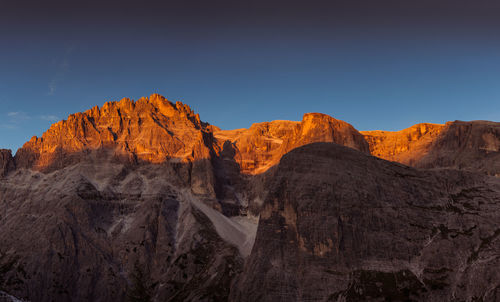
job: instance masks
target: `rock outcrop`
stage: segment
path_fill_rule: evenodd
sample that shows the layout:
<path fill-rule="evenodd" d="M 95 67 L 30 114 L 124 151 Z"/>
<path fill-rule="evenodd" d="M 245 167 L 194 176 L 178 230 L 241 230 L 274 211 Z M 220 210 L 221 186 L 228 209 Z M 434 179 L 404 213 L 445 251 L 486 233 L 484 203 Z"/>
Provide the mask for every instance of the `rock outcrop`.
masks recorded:
<path fill-rule="evenodd" d="M 245 242 L 246 226 L 254 223 L 243 217 L 233 221 L 204 205 L 185 184 L 176 166 L 151 164 L 132 166 L 118 162 L 111 162 L 106 158 L 87 158 L 87 160 L 48 174 L 22 168 L 0 182 L 0 289 L 26 301 L 164 301 L 168 300 L 185 301 L 201 300 L 224 301 L 228 299 L 230 281 L 241 271 L 245 249 L 241 242 L 242 252 L 232 240 L 233 233 Z"/>
<path fill-rule="evenodd" d="M 12 156 L 11 150 L 1 149 L 0 150 L 0 177 L 6 176 L 9 172 L 14 170 L 15 168 L 15 164 L 14 159 Z"/>
<path fill-rule="evenodd" d="M 282 148 L 283 142 L 293 135 L 295 129 L 299 122 L 287 121 L 273 121 L 253 124 L 249 129 L 225 130 L 216 131 L 214 135 L 223 149 L 232 150 L 232 154 L 224 154 L 228 158 L 233 158 L 239 166 L 242 173 L 249 174 L 256 174 L 264 171 L 273 165 L 277 163 L 282 152 Z"/>
<path fill-rule="evenodd" d="M 395 132 L 385 131 L 365 131 L 361 132 L 369 144 L 372 155 L 388 160 L 398 162 L 418 168 L 449 168 L 482 172 L 492 175 L 500 175 L 500 123 L 485 121 L 474 121 L 468 122 L 457 121 L 448 122 L 444 125 L 432 124 L 418 124 L 407 129 Z"/>
<path fill-rule="evenodd" d="M 67 119 L 54 124 L 40 138 L 34 137 L 16 152 L 15 160 L 17 167 L 32 169 L 48 173 L 85 160 L 91 156 L 109 156 L 111 160 L 133 163 L 142 162 L 158 164 L 167 163 L 188 163 L 185 175 L 191 183 L 193 192 L 214 196 L 214 179 L 211 163 L 212 153 L 213 127 L 201 121 L 198 114 L 194 113 L 188 106 L 178 102 L 174 104 L 156 93 L 147 98 L 142 98 L 134 102 L 126 98 L 118 102 L 107 102 L 101 108 L 95 107 L 82 113 L 71 114 Z"/>
<path fill-rule="evenodd" d="M 265 198 L 269 181 L 273 176 L 273 169 L 278 163 L 283 155 L 293 149 L 303 145 L 315 142 L 333 142 L 359 150 L 369 154 L 369 146 L 360 133 L 348 123 L 320 113 L 305 113 L 301 122 L 287 121 L 274 121 L 253 124 L 249 129 L 225 130 L 215 131 L 214 135 L 216 139 L 219 157 L 216 166 L 216 173 L 218 181 L 217 195 L 224 207 L 234 209 L 233 203 L 242 205 L 248 213 L 258 216 L 262 202 Z"/>
<path fill-rule="evenodd" d="M 218 131 L 214 133 L 219 143 L 231 143 L 234 150 L 234 157 L 241 169 L 242 173 L 251 174 L 258 174 L 264 172 L 278 163 L 282 156 L 293 149 L 309 143 L 318 142 L 334 142 L 343 145 L 368 153 L 369 151 L 369 146 L 360 133 L 348 123 L 320 113 L 305 113 L 301 122 L 283 121 L 276 121 L 253 124 L 249 129 L 225 130 Z"/>
<path fill-rule="evenodd" d="M 428 153 L 415 164 L 416 167 L 425 168 L 443 167 L 457 169 L 483 172 L 492 175 L 500 176 L 500 123 L 485 121 L 474 121 L 468 122 L 456 121 L 454 122 L 448 122 L 441 133 L 433 142 Z"/>
<path fill-rule="evenodd" d="M 500 183 L 498 179 L 479 174 L 449 170 L 437 172 L 416 170 L 399 164 L 388 162 L 336 144 L 316 143 L 295 149 L 283 157 L 277 169 L 274 181 L 261 213 L 255 245 L 242 273 L 232 287 L 231 300 L 236 301 L 374 301 L 382 300 L 403 301 L 450 301 L 458 298 L 465 301 L 494 301 L 499 298 L 500 274 L 496 268 L 500 265 L 500 229 L 497 223 L 500 219 Z"/>
<path fill-rule="evenodd" d="M 54 124 L 40 138 L 34 137 L 21 148 L 16 158 L 19 167 L 31 168 L 43 171 L 49 169 L 62 168 L 72 154 L 79 154 L 102 148 L 113 148 L 117 156 L 123 155 L 141 161 L 160 163 L 170 160 L 202 159 L 209 158 L 209 150 L 204 140 L 209 140 L 211 131 L 206 123 L 201 122 L 198 115 L 193 112 L 188 106 L 178 102 L 174 104 L 155 93 L 148 98 L 142 98 L 134 102 L 129 99 L 125 98 L 118 102 L 109 102 L 104 104 L 102 108 L 96 107 L 82 113 L 71 114 L 67 119 Z"/>
<path fill-rule="evenodd" d="M 432 144 L 440 134 L 445 125 L 436 124 L 422 123 L 403 130 L 394 132 L 377 130 L 373 131 L 360 131 L 370 146 L 370 153 L 375 156 L 391 161 L 395 161 L 407 165 L 413 166 L 419 163 L 422 158 L 425 157 L 430 150 Z"/>

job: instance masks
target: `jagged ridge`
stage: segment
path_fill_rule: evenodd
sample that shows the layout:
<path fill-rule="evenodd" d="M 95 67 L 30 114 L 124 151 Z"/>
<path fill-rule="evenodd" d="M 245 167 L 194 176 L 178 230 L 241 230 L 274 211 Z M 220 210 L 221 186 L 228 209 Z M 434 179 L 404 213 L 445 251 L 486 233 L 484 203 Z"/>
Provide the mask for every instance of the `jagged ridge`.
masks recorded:
<path fill-rule="evenodd" d="M 141 269 L 153 300 L 228 300 L 231 290 L 232 300 L 350 300 L 361 300 L 382 295 L 398 299 L 412 298 L 442 300 L 450 295 L 468 298 L 494 297 L 495 291 L 470 283 L 471 277 L 485 276 L 484 284 L 498 284 L 498 211 L 497 198 L 500 187 L 496 178 L 454 170 L 422 171 L 374 158 L 369 153 L 427 168 L 446 167 L 493 173 L 498 170 L 499 125 L 491 122 L 455 122 L 444 125 L 418 125 L 404 131 L 360 133 L 349 124 L 320 113 L 305 114 L 301 122 L 279 121 L 254 124 L 248 129 L 224 131 L 201 121 L 191 109 L 182 103 L 172 103 L 157 94 L 134 102 L 126 99 L 72 115 L 67 120 L 55 124 L 40 138 L 33 138 L 12 157 L 10 151 L 1 151 L 0 212 L 0 287 L 13 295 L 35 301 L 124 300 L 135 280 L 137 264 Z M 262 215 L 256 245 L 252 248 L 258 215 Z M 333 144 L 310 144 L 323 141 L 332 142 L 350 147 L 346 148 Z M 244 259 L 252 249 L 249 260 Z"/>
<path fill-rule="evenodd" d="M 34 137 L 18 150 L 13 160 L 5 149 L 0 156 L 0 175 L 4 176 L 16 168 L 27 168 L 49 172 L 79 162 L 90 152 L 105 149 L 115 158 L 132 162 L 162 163 L 167 161 L 194 162 L 201 159 L 212 160 L 216 157 L 228 158 L 237 164 L 237 173 L 252 174 L 261 174 L 277 164 L 283 155 L 294 148 L 313 142 L 336 142 L 387 160 L 395 161 L 411 166 L 425 168 L 446 167 L 479 171 L 495 175 L 500 173 L 500 166 L 497 162 L 500 146 L 500 127 L 498 123 L 481 121 L 465 122 L 449 122 L 445 125 L 422 123 L 400 131 L 364 131 L 360 133 L 349 124 L 321 113 L 306 113 L 301 122 L 277 121 L 253 124 L 249 129 L 222 130 L 205 122 L 186 105 L 180 102 L 172 103 L 160 95 L 154 94 L 147 98 L 142 98 L 136 101 L 125 98 L 118 102 L 109 102 L 81 113 L 72 114 L 65 120 L 54 124 L 40 138 Z M 486 158 L 488 163 L 479 165 L 472 163 Z"/>

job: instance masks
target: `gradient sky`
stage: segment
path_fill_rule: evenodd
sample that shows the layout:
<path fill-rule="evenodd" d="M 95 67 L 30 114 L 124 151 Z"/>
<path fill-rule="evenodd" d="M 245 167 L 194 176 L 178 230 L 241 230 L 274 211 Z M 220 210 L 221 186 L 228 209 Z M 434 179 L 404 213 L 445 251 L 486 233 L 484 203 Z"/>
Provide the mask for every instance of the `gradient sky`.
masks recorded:
<path fill-rule="evenodd" d="M 300 120 L 304 112 L 322 112 L 351 123 L 359 130 L 399 130 L 420 122 L 442 123 L 449 120 L 500 120 L 500 2 L 476 0 L 362 1 L 200 1 L 46 1 L 0 0 L 0 147 L 16 150 L 33 135 L 40 136 L 53 122 L 108 101 L 128 97 L 135 99 L 158 92 L 173 101 L 179 100 L 191 106 L 206 121 L 225 129 L 250 127 L 251 123 L 279 119 Z"/>

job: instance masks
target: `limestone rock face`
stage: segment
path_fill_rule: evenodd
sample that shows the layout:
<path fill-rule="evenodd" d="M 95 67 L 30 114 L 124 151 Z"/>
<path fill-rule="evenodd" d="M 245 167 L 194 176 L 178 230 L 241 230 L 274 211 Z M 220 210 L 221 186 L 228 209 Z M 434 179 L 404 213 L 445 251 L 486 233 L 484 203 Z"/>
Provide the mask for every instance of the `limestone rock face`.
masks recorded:
<path fill-rule="evenodd" d="M 420 168 L 449 168 L 483 172 L 492 175 L 500 175 L 500 123 L 485 121 L 474 121 L 468 122 L 456 121 L 449 122 L 444 125 L 430 124 L 418 124 L 407 129 L 396 132 L 384 131 L 365 131 L 361 132 L 370 145 L 370 150 L 372 155 L 388 160 L 393 161 Z"/>
<path fill-rule="evenodd" d="M 238 164 L 242 173 L 252 174 L 256 174 L 264 171 L 273 165 L 276 164 L 283 151 L 283 142 L 290 138 L 294 134 L 296 127 L 301 123 L 290 121 L 273 121 L 253 124 L 249 129 L 223 130 L 215 132 L 214 135 L 221 146 L 221 150 L 233 150 L 232 154 L 225 154 L 226 158 L 230 155 Z"/>
<path fill-rule="evenodd" d="M 231 142 L 235 151 L 234 158 L 239 165 L 243 173 L 252 174 L 258 174 L 264 172 L 271 167 L 277 164 L 282 156 L 293 149 L 309 143 L 318 142 L 334 142 L 343 145 L 368 153 L 370 148 L 361 134 L 353 127 L 349 124 L 343 121 L 335 119 L 327 115 L 319 113 L 305 113 L 301 122 L 283 121 L 277 121 L 254 124 L 248 129 L 226 130 L 215 132 L 215 136 L 220 143 Z"/>
<path fill-rule="evenodd" d="M 399 162 L 408 165 L 414 165 L 420 161 L 429 151 L 431 145 L 436 139 L 444 128 L 445 125 L 422 123 L 397 132 L 374 130 L 376 131 L 361 131 L 361 133 L 369 144 L 370 148 L 370 154 L 387 160 Z"/>
<path fill-rule="evenodd" d="M 388 162 L 336 144 L 316 143 L 295 149 L 282 158 L 261 214 L 255 245 L 242 273 L 234 284 L 231 293 L 232 301 L 365 301 L 391 300 L 396 301 L 449 301 L 459 297 L 467 302 L 476 300 L 495 301 L 498 297 L 500 254 L 500 231 L 498 224 L 500 217 L 500 182 L 495 178 L 480 174 L 447 170 L 437 172 L 416 170 L 399 164 Z"/>
<path fill-rule="evenodd" d="M 488 174 L 500 176 L 500 123 L 485 121 L 474 121 L 468 122 L 457 121 L 453 122 L 448 122 L 441 133 L 433 142 L 427 155 L 414 165 L 417 167 L 424 168 L 443 167 L 484 172 Z"/>
<path fill-rule="evenodd" d="M 181 170 L 177 166 L 148 164 L 132 166 L 118 162 L 112 162 L 105 158 L 97 157 L 48 173 L 24 169 L 14 172 L 0 182 L 0 288 L 10 294 L 26 301 L 128 301 L 130 296 L 139 301 L 166 301 L 174 297 L 179 301 L 224 301 L 228 299 L 230 282 L 241 270 L 243 258 L 237 247 L 223 238 L 214 225 L 218 223 L 237 234 L 242 234 L 220 215 L 200 207 L 201 203 L 185 184 Z"/>
<path fill-rule="evenodd" d="M 318 113 L 305 113 L 301 122 L 287 121 L 276 121 L 253 124 L 249 129 L 226 130 L 216 131 L 214 135 L 217 142 L 218 156 L 216 171 L 218 182 L 217 195 L 224 206 L 235 209 L 231 204 L 236 203 L 242 205 L 247 213 L 259 216 L 259 212 L 268 190 L 269 180 L 273 178 L 274 168 L 279 162 L 282 156 L 293 149 L 314 142 L 335 142 L 368 153 L 370 148 L 361 134 L 348 123 L 333 118 L 327 115 Z"/>
<path fill-rule="evenodd" d="M 61 121 L 55 124 L 39 138 L 35 136 L 21 148 L 20 155 L 15 157 L 20 167 L 27 167 L 39 170 L 62 167 L 61 162 L 65 162 L 65 157 L 107 147 L 114 149 L 117 155 L 129 156 L 133 159 L 155 163 L 160 163 L 170 159 L 178 159 L 209 158 L 208 148 L 203 149 L 205 136 L 210 136 L 211 131 L 188 106 L 179 102 L 173 104 L 161 96 L 154 94 L 148 98 L 141 98 L 135 102 L 125 98 L 118 102 L 107 102 L 101 108 L 95 107 L 87 111 L 70 115 L 67 120 Z"/>
<path fill-rule="evenodd" d="M 370 148 L 361 134 L 348 123 L 333 118 L 327 115 L 318 113 L 306 113 L 301 122 L 287 121 L 274 121 L 253 124 L 249 129 L 223 130 L 215 131 L 214 136 L 217 143 L 216 147 L 218 156 L 216 161 L 217 189 L 217 195 L 222 205 L 229 209 L 226 213 L 235 213 L 234 203 L 242 205 L 246 212 L 258 216 L 262 203 L 265 198 L 269 181 L 273 177 L 274 169 L 283 155 L 297 147 L 314 142 L 335 142 L 368 153 Z"/>
<path fill-rule="evenodd" d="M 5 176 L 11 171 L 15 169 L 15 164 L 14 159 L 12 156 L 11 150 L 1 149 L 0 150 L 0 177 Z"/>
<path fill-rule="evenodd" d="M 85 160 L 94 153 L 98 153 L 104 150 L 112 155 L 113 160 L 133 163 L 142 162 L 158 164 L 169 162 L 189 163 L 188 171 L 195 193 L 214 195 L 213 187 L 215 181 L 210 163 L 212 155 L 212 128 L 206 123 L 200 121 L 199 115 L 194 113 L 188 106 L 178 102 L 174 104 L 157 94 L 153 94 L 148 98 L 142 98 L 134 102 L 126 98 L 118 102 L 107 102 L 101 108 L 95 107 L 87 111 L 70 115 L 67 119 L 54 124 L 40 138 L 34 137 L 19 150 L 14 158 L 18 168 L 28 168 L 45 172 L 50 172 Z"/>
<path fill-rule="evenodd" d="M 369 153 L 369 146 L 366 142 L 361 134 L 351 125 L 345 122 L 320 113 L 309 113 L 304 114 L 302 122 L 297 126 L 292 137 L 291 137 L 285 142 L 282 155 L 290 151 L 295 148 L 308 144 L 316 142 L 332 142 L 358 150 L 362 152 Z"/>

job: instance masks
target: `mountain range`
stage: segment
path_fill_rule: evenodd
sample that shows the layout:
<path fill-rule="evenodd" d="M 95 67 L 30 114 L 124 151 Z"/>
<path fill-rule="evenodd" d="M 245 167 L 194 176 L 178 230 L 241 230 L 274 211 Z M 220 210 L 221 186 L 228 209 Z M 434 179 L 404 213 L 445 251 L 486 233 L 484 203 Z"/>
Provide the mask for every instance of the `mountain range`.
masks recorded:
<path fill-rule="evenodd" d="M 453 121 L 443 125 L 424 123 L 399 131 L 358 131 L 348 123 L 320 113 L 306 113 L 301 121 L 274 121 L 253 124 L 249 129 L 222 130 L 201 120 L 198 114 L 181 102 L 172 103 L 159 94 L 134 101 L 126 98 L 71 115 L 65 120 L 55 123 L 40 137 L 33 137 L 14 154 L 9 150 L 0 150 L 0 294 L 28 301 L 500 301 L 500 123 L 485 121 Z"/>

